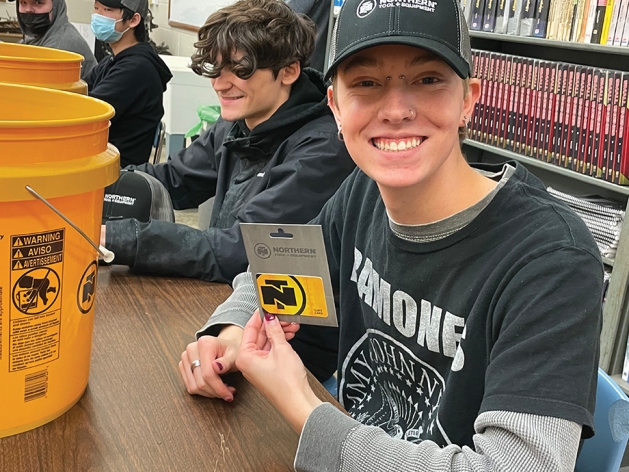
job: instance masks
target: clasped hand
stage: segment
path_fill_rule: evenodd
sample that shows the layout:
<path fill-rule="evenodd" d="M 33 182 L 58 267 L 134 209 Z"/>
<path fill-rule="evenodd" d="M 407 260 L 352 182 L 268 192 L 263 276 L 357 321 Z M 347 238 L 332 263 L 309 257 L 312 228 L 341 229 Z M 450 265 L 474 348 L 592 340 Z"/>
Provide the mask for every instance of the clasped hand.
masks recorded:
<path fill-rule="evenodd" d="M 221 398 L 226 401 L 232 402 L 237 389 L 223 382 L 221 375 L 236 371 L 236 358 L 243 334 L 243 329 L 235 325 L 229 325 L 222 329 L 218 336 L 201 336 L 196 342 L 190 343 L 182 354 L 179 364 L 179 369 L 188 393 L 213 398 Z M 292 339 L 299 328 L 298 324 L 282 322 L 281 327 L 285 340 Z M 258 340 L 261 349 L 271 349 L 265 334 L 261 333 Z M 195 361 L 200 361 L 200 366 L 192 369 L 191 364 Z M 253 313 L 253 318 L 261 319 L 257 310 Z"/>

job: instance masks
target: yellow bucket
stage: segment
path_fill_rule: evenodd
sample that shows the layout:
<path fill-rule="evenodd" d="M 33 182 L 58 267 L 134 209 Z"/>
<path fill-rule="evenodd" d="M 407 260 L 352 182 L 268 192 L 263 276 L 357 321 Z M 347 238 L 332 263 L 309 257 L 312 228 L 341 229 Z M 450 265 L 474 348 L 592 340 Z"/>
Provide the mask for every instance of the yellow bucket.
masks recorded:
<path fill-rule="evenodd" d="M 0 82 L 36 86 L 79 93 L 87 96 L 87 84 L 80 79 L 81 65 L 84 58 L 78 54 L 66 51 L 44 47 L 0 42 Z"/>
<path fill-rule="evenodd" d="M 113 108 L 102 101 L 62 91 L 0 83 L 0 258 L 3 262 L 0 266 L 0 438 L 38 427 L 61 415 L 77 402 L 87 386 L 89 371 L 93 322 L 93 309 L 97 272 L 97 252 L 79 233 L 24 187 L 29 186 L 76 224 L 86 235 L 98 244 L 105 187 L 119 177 L 119 153 L 108 142 L 109 119 L 115 114 Z"/>

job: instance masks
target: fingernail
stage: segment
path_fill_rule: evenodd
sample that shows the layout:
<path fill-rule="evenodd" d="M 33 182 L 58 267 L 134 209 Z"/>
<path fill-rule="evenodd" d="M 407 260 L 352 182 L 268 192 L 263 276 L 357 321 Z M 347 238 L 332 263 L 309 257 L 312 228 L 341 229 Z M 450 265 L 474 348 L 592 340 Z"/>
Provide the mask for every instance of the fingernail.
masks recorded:
<path fill-rule="evenodd" d="M 220 362 L 216 361 L 216 365 L 217 365 L 220 371 L 224 370 L 223 369 L 223 365 Z"/>
<path fill-rule="evenodd" d="M 227 402 L 231 402 L 230 403 L 233 401 L 233 397 L 226 397 L 223 399 Z"/>
<path fill-rule="evenodd" d="M 275 315 L 274 315 L 270 313 L 265 312 L 264 318 L 265 316 L 266 321 L 271 321 L 275 319 Z"/>
<path fill-rule="evenodd" d="M 292 322 L 289 324 L 293 325 L 297 325 L 297 323 L 296 322 Z"/>

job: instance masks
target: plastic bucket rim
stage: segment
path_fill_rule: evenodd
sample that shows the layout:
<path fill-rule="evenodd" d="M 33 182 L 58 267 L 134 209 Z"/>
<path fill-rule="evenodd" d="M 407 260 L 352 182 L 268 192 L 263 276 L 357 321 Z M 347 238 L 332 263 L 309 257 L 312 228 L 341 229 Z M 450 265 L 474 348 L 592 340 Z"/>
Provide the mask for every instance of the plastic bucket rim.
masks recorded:
<path fill-rule="evenodd" d="M 11 83 L 0 82 L 0 89 L 5 88 L 12 88 L 16 90 L 30 89 L 36 93 L 53 94 L 62 94 L 68 97 L 72 97 L 71 100 L 76 100 L 76 97 L 82 97 L 78 100 L 89 98 L 91 101 L 95 101 L 103 105 L 106 110 L 96 115 L 92 115 L 87 117 L 63 119 L 39 120 L 0 120 L 0 130 L 5 129 L 9 129 L 22 128 L 27 129 L 41 127 L 51 128 L 52 127 L 60 127 L 62 128 L 80 125 L 87 125 L 111 119 L 115 114 L 115 109 L 108 103 L 102 100 L 92 97 L 83 96 L 72 92 L 29 85 L 23 85 Z"/>
<path fill-rule="evenodd" d="M 16 60 L 22 62 L 43 62 L 62 63 L 67 62 L 72 63 L 78 60 L 83 61 L 85 60 L 84 56 L 75 52 L 46 47 L 23 44 L 7 43 L 3 43 L 0 49 L 4 48 L 27 51 L 30 50 L 35 50 L 40 53 L 49 50 L 52 55 L 58 55 L 61 57 L 33 57 L 18 55 L 12 55 L 0 54 L 0 60 Z"/>

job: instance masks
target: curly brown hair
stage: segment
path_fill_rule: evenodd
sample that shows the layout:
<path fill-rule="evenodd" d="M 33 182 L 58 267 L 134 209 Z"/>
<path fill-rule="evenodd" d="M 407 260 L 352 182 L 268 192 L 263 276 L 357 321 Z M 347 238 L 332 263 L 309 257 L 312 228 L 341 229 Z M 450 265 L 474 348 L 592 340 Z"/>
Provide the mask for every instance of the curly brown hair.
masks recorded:
<path fill-rule="evenodd" d="M 208 17 L 198 34 L 199 40 L 193 46 L 198 49 L 191 57 L 191 68 L 196 74 L 212 78 L 218 77 L 225 66 L 241 79 L 247 79 L 253 75 L 257 69 L 271 69 L 276 79 L 280 69 L 298 61 L 302 68 L 307 66 L 314 47 L 316 28 L 314 22 L 304 15 L 296 13 L 281 0 L 240 0 L 233 4 L 220 9 Z M 236 53 L 244 54 L 238 61 L 233 58 Z"/>

